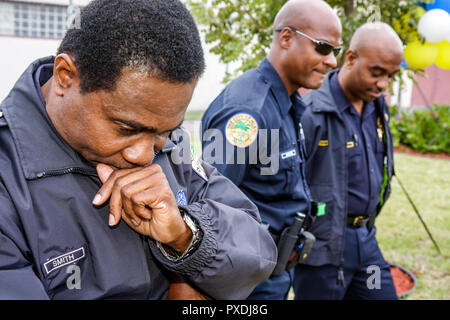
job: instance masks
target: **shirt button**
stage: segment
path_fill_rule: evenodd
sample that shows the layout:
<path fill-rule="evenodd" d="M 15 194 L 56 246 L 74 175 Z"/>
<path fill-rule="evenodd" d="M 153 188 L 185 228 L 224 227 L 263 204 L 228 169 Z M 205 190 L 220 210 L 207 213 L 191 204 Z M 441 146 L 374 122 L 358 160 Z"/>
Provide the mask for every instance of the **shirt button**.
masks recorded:
<path fill-rule="evenodd" d="M 374 169 L 370 169 L 371 174 L 375 173 L 374 172 Z"/>

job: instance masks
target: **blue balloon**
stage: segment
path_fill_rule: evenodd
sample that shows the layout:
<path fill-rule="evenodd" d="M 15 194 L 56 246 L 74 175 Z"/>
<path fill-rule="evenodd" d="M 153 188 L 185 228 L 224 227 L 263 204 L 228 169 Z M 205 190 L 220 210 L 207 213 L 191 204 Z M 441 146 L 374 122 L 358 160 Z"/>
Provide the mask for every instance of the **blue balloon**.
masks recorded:
<path fill-rule="evenodd" d="M 406 68 L 408 64 L 407 63 L 405 59 L 403 59 L 401 65 L 402 68 Z"/>
<path fill-rule="evenodd" d="M 419 5 L 423 7 L 428 11 L 434 9 L 441 9 L 447 11 L 450 15 L 450 0 L 435 0 L 433 4 L 421 4 Z"/>

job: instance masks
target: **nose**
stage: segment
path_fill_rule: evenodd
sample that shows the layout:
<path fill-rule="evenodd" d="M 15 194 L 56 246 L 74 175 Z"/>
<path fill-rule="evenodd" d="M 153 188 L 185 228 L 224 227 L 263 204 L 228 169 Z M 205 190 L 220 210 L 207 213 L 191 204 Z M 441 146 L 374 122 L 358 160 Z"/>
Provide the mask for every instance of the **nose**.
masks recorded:
<path fill-rule="evenodd" d="M 387 77 L 384 77 L 379 80 L 378 79 L 377 85 L 378 89 L 382 90 L 380 91 L 384 91 L 388 88 L 389 82 L 389 81 Z"/>
<path fill-rule="evenodd" d="M 144 166 L 153 161 L 154 157 L 154 144 L 153 139 L 147 137 L 143 137 L 126 148 L 122 151 L 122 155 L 125 160 L 137 166 Z"/>
<path fill-rule="evenodd" d="M 328 66 L 332 69 L 336 68 L 337 64 L 337 60 L 332 51 L 331 53 L 324 57 L 324 64 Z"/>

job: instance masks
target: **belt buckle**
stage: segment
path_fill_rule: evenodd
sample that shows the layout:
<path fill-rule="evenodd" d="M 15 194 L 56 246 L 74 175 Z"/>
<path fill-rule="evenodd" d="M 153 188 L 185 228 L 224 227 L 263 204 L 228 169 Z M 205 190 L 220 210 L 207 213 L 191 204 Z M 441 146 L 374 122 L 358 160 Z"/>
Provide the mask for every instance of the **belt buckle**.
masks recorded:
<path fill-rule="evenodd" d="M 356 227 L 359 220 L 361 220 L 365 217 L 361 216 L 358 216 L 354 218 L 352 224 L 352 225 Z"/>

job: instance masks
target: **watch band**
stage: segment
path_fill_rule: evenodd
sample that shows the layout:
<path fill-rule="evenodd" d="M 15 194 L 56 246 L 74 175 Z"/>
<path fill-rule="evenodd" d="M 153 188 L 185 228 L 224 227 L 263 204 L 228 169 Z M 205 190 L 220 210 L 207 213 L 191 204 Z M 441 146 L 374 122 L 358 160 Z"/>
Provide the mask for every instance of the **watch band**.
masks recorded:
<path fill-rule="evenodd" d="M 156 245 L 167 259 L 173 262 L 177 262 L 182 260 L 190 256 L 200 245 L 201 241 L 203 237 L 203 232 L 200 228 L 195 218 L 191 217 L 184 208 L 179 207 L 180 211 L 182 212 L 183 218 L 187 225 L 192 231 L 192 239 L 190 243 L 184 252 L 180 253 L 175 250 L 169 246 L 163 244 L 156 240 Z"/>

